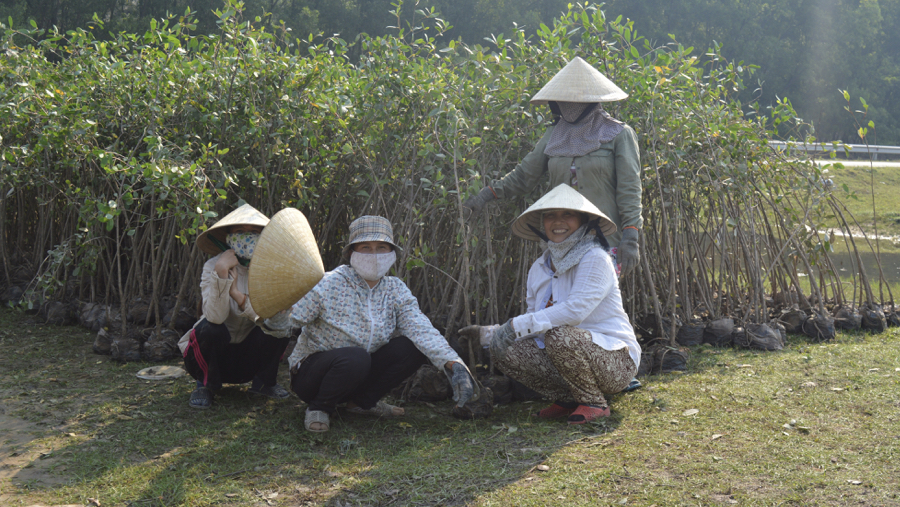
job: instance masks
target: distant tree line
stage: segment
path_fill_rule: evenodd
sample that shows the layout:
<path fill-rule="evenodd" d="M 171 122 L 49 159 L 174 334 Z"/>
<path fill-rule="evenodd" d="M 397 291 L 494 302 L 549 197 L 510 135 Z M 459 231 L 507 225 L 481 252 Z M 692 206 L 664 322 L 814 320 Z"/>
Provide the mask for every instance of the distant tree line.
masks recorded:
<path fill-rule="evenodd" d="M 838 90 L 847 90 L 852 97 L 862 97 L 869 105 L 868 118 L 860 122 L 864 127 L 871 119 L 877 128 L 868 130 L 867 140 L 871 144 L 900 144 L 900 0 L 609 0 L 604 9 L 611 20 L 620 15 L 634 20 L 637 31 L 657 43 L 665 43 L 674 39 L 701 52 L 715 43 L 722 45 L 721 53 L 728 58 L 760 66 L 757 72 L 758 84 L 749 83 L 740 96 L 745 105 L 755 101 L 763 107 L 774 105 L 778 99 L 787 97 L 803 118 L 814 125 L 814 136 L 825 141 L 840 139 L 849 143 L 860 143 L 858 129 L 844 108 L 847 104 Z M 852 101 L 850 110 L 864 110 L 860 101 Z"/>
<path fill-rule="evenodd" d="M 801 116 L 812 125 L 800 132 L 780 131 L 784 135 L 804 136 L 811 134 L 824 141 L 860 142 L 858 126 L 845 108 L 864 110 L 858 99 L 848 105 L 838 90 L 848 90 L 850 97 L 861 97 L 870 105 L 865 118 L 857 114 L 860 126 L 872 121 L 876 129 L 869 129 L 865 140 L 873 144 L 900 144 L 900 0 L 609 0 L 603 7 L 609 20 L 621 16 L 633 20 L 636 31 L 656 45 L 676 41 L 702 57 L 708 48 L 720 44 L 722 56 L 759 67 L 755 74 L 756 83 L 748 82 L 739 97 L 748 113 L 756 106 L 762 115 L 786 97 Z M 513 33 L 517 25 L 530 35 L 565 11 L 569 0 L 425 0 L 401 2 L 397 0 L 245 0 L 242 17 L 282 27 L 288 37 L 330 37 L 337 34 L 352 45 L 360 32 L 375 36 L 397 33 L 396 27 L 413 30 L 422 19 L 416 10 L 434 10 L 449 26 L 438 43 L 460 40 L 469 44 L 488 44 L 492 36 Z M 152 18 L 183 14 L 188 7 L 194 14 L 197 33 L 214 33 L 219 19 L 213 12 L 222 8 L 222 0 L 0 0 L 0 22 L 24 25 L 32 21 L 40 28 L 58 27 L 62 31 L 88 26 L 95 14 L 105 22 L 105 32 L 143 33 Z M 356 58 L 360 52 L 351 50 L 346 56 Z M 95 34 L 102 39 L 110 34 Z"/>

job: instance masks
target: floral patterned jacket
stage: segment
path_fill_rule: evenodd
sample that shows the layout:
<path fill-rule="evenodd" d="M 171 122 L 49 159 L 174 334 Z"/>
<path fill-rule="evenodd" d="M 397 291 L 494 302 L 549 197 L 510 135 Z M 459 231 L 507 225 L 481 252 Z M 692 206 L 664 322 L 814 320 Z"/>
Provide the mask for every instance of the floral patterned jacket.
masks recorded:
<path fill-rule="evenodd" d="M 385 276 L 371 290 L 365 281 L 351 266 L 342 265 L 324 275 L 323 279 L 303 298 L 292 307 L 291 314 L 291 325 L 304 327 L 295 348 L 289 359 L 291 370 L 311 354 L 351 346 L 361 347 L 372 353 L 387 343 L 392 337 L 402 335 L 408 337 L 423 354 L 439 369 L 446 372 L 444 366 L 448 361 L 463 363 L 457 354 L 421 311 L 417 301 L 403 281 L 396 277 Z"/>

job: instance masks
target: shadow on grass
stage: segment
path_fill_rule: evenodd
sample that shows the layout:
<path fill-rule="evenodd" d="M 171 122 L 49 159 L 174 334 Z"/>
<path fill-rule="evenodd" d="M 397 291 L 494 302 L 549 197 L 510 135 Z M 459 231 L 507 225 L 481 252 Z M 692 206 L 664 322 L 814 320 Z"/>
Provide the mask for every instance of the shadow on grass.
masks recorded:
<path fill-rule="evenodd" d="M 801 336 L 789 335 L 787 348 L 782 352 L 742 351 L 737 354 L 708 346 L 692 347 L 687 372 L 643 377 L 644 389 L 611 396 L 612 416 L 606 420 L 581 426 L 569 426 L 564 421 L 536 420 L 528 416 L 547 402 L 517 402 L 498 406 L 487 419 L 464 421 L 450 417 L 452 402 L 408 404 L 406 417 L 378 419 L 338 412 L 327 434 L 312 434 L 303 429 L 304 404 L 294 397 L 279 402 L 249 394 L 246 386 L 228 386 L 219 393 L 212 409 L 203 411 L 189 408 L 187 401 L 194 384 L 188 377 L 171 381 L 144 381 L 134 375 L 145 363 L 120 365 L 90 352 L 91 334 L 67 328 L 40 326 L 22 332 L 26 318 L 10 313 L 0 314 L 0 325 L 20 330 L 21 339 L 0 341 L 0 362 L 6 415 L 30 421 L 36 431 L 35 443 L 52 452 L 53 460 L 32 457 L 34 467 L 55 460 L 50 472 L 72 480 L 67 484 L 31 484 L 20 493 L 55 503 L 84 503 L 94 497 L 104 505 L 159 506 L 193 505 L 464 505 L 479 497 L 500 501 L 508 488 L 528 488 L 542 480 L 540 465 L 559 467 L 569 449 L 604 445 L 605 436 L 616 438 L 625 413 L 615 410 L 618 404 L 642 407 L 669 419 L 667 401 L 679 406 L 666 390 L 678 378 L 716 370 L 732 372 L 743 367 L 741 358 L 760 354 L 795 355 L 818 343 Z M 286 368 L 282 368 L 278 381 L 287 386 Z"/>
<path fill-rule="evenodd" d="M 465 422 L 451 417 L 452 402 L 408 404 L 406 417 L 381 419 L 338 412 L 326 434 L 312 434 L 303 429 L 304 404 L 295 397 L 280 402 L 249 394 L 246 386 L 225 386 L 209 410 L 194 410 L 186 403 L 195 382 L 188 377 L 165 381 L 145 381 L 134 376 L 146 363 L 119 364 L 89 351 L 93 335 L 75 328 L 36 326 L 27 343 L 0 341 L 0 363 L 5 371 L 4 382 L 28 396 L 11 395 L 3 401 L 8 413 L 31 422 L 38 434 L 35 441 L 52 452 L 55 462 L 49 473 L 70 480 L 63 484 L 31 482 L 24 489 L 14 473 L 21 494 L 58 503 L 84 502 L 96 497 L 103 505 L 162 506 L 185 505 L 448 505 L 461 504 L 542 471 L 535 468 L 568 444 L 615 432 L 621 421 L 613 400 L 613 416 L 604 421 L 572 427 L 561 421 L 537 421 L 529 416 L 546 402 L 518 402 L 498 406 L 489 418 Z M 20 328 L 29 317 L 3 310 L 0 323 Z M 286 368 L 281 369 L 279 383 L 288 384 Z"/>

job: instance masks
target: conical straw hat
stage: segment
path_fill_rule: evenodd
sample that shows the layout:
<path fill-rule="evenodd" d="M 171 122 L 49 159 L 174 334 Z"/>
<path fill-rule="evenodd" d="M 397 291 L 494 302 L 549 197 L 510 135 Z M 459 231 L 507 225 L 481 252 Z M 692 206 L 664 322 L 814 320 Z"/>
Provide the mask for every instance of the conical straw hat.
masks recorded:
<path fill-rule="evenodd" d="M 552 189 L 532 205 L 515 220 L 512 226 L 513 233 L 524 239 L 534 241 L 540 241 L 540 237 L 529 228 L 529 224 L 539 231 L 542 230 L 542 215 L 544 211 L 563 209 L 572 210 L 587 214 L 592 218 L 600 218 L 599 225 L 603 234 L 608 236 L 616 232 L 617 228 L 613 222 L 585 197 L 567 184 L 563 183 Z"/>
<path fill-rule="evenodd" d="M 289 308 L 309 292 L 324 275 L 324 268 L 317 244 L 306 218 L 300 211 L 294 208 L 285 208 L 274 215 L 261 234 L 254 252 L 249 271 L 249 294 L 254 311 L 262 318 L 269 318 L 281 311 Z"/>
<path fill-rule="evenodd" d="M 214 237 L 224 244 L 227 233 L 227 227 L 237 225 L 253 225 L 264 227 L 269 223 L 269 219 L 264 215 L 249 204 L 245 204 L 224 217 L 198 236 L 197 242 L 200 249 L 208 254 L 215 255 L 222 253 L 222 250 L 211 240 L 210 235 Z"/>
<path fill-rule="evenodd" d="M 543 105 L 551 101 L 585 103 L 610 102 L 622 100 L 629 96 L 610 80 L 580 57 L 575 57 L 548 82 L 530 101 L 533 105 Z"/>

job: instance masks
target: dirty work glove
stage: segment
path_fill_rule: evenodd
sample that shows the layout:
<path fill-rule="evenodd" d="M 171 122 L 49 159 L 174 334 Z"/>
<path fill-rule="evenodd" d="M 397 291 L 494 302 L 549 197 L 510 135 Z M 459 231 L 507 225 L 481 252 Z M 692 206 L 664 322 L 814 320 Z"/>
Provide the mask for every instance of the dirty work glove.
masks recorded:
<path fill-rule="evenodd" d="M 505 357 L 507 348 L 515 342 L 516 334 L 512 324 L 512 319 L 511 319 L 499 327 L 492 335 L 490 347 L 491 356 L 495 359 L 501 359 Z"/>
<path fill-rule="evenodd" d="M 464 219 L 468 222 L 475 219 L 479 215 L 486 204 L 496 198 L 492 188 L 485 186 L 478 194 L 471 196 L 462 203 Z"/>
<path fill-rule="evenodd" d="M 621 275 L 625 275 L 638 266 L 640 261 L 639 244 L 638 245 L 639 231 L 630 227 L 623 230 L 622 234 L 622 238 L 618 246 L 617 255 L 617 260 L 621 267 Z"/>
<path fill-rule="evenodd" d="M 501 326 L 497 325 L 483 326 L 475 325 L 471 325 L 458 330 L 458 334 L 466 338 L 470 342 L 473 340 L 477 339 L 481 346 L 486 347 L 490 345 L 494 332 Z"/>
<path fill-rule="evenodd" d="M 452 366 L 451 384 L 453 391 L 453 400 L 457 402 L 457 406 L 461 407 L 472 398 L 474 391 L 472 380 L 469 373 L 463 364 L 455 361 Z"/>

